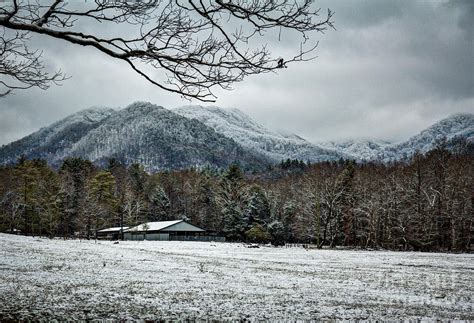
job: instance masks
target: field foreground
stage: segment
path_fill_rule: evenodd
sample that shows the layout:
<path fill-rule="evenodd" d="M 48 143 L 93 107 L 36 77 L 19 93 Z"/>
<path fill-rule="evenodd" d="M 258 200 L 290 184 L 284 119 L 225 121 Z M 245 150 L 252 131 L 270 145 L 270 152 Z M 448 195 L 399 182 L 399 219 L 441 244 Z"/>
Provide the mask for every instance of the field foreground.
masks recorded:
<path fill-rule="evenodd" d="M 323 318 L 346 319 L 404 319 L 427 318 L 473 320 L 474 254 L 460 254 L 324 250 L 308 250 L 297 248 L 266 248 L 250 249 L 241 244 L 192 242 L 121 242 L 117 244 L 107 241 L 51 240 L 47 239 L 0 234 L 0 321 L 8 319 L 181 319 L 319 319 Z"/>

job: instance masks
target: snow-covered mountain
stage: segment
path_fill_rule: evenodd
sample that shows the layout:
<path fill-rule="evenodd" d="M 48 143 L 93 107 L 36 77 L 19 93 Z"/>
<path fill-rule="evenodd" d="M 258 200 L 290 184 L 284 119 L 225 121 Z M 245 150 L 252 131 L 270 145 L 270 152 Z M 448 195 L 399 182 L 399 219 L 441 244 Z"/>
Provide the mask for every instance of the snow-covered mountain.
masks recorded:
<path fill-rule="evenodd" d="M 20 155 L 24 155 L 28 158 L 41 158 L 50 161 L 55 161 L 66 157 L 74 145 L 79 141 L 88 133 L 100 125 L 106 119 L 116 112 L 115 110 L 108 108 L 93 107 L 73 114 L 55 123 L 21 139 L 4 146 L 0 147 L 0 164 L 3 164 L 15 162 Z"/>
<path fill-rule="evenodd" d="M 402 158 L 404 156 L 410 157 L 412 155 L 417 151 L 425 153 L 435 148 L 436 145 L 443 140 L 450 141 L 456 137 L 466 138 L 469 142 L 474 143 L 474 114 L 455 114 L 436 123 L 414 136 L 403 142 L 392 144 L 384 147 L 382 156 L 380 154 L 380 159 L 385 162 Z"/>
<path fill-rule="evenodd" d="M 102 165 L 110 158 L 116 158 L 125 164 L 140 163 L 149 171 L 164 169 L 175 169 L 206 166 L 225 167 L 237 161 L 244 166 L 262 167 L 270 162 L 264 157 L 244 149 L 233 140 L 222 135 L 197 120 L 191 120 L 158 106 L 149 103 L 137 102 L 124 109 L 116 111 L 108 109 L 89 109 L 73 115 L 18 141 L 0 148 L 0 164 L 13 162 L 22 154 L 29 158 L 43 158 L 53 165 L 58 166 L 65 157 L 79 157 L 88 159 Z"/>
<path fill-rule="evenodd" d="M 214 129 L 215 131 L 233 139 L 244 147 L 269 157 L 276 163 L 289 158 L 315 162 L 320 161 L 335 160 L 346 156 L 332 149 L 327 149 L 311 143 L 296 135 L 283 135 L 267 129 L 253 120 L 247 115 L 237 109 L 224 109 L 213 106 L 205 106 L 194 105 L 190 106 L 185 106 L 174 109 L 173 111 L 189 119 L 195 119 Z"/>
<path fill-rule="evenodd" d="M 443 139 L 449 141 L 456 137 L 466 138 L 469 142 L 474 142 L 474 114 L 456 114 L 440 121 L 407 140 L 402 142 L 394 143 L 365 140 L 356 141 L 311 143 L 295 134 L 283 135 L 265 128 L 237 109 L 224 109 L 213 106 L 203 106 L 196 105 L 179 107 L 172 111 L 191 119 L 197 119 L 212 128 L 217 132 L 233 139 L 244 147 L 265 155 L 277 162 L 287 158 L 305 160 L 316 161 L 336 160 L 342 157 L 359 161 L 371 161 L 388 162 L 409 157 L 417 151 L 425 153 L 434 148 Z"/>
<path fill-rule="evenodd" d="M 384 150 L 386 146 L 390 146 L 390 143 L 384 142 L 379 142 L 367 140 L 349 140 L 345 141 L 338 141 L 324 142 L 318 143 L 323 147 L 337 151 L 341 152 L 350 158 L 359 161 L 365 161 L 376 160 L 379 156 L 380 152 Z"/>
<path fill-rule="evenodd" d="M 0 165 L 15 162 L 20 155 L 30 158 L 43 158 L 54 166 L 59 166 L 65 157 L 82 157 L 103 165 L 110 158 L 116 158 L 125 164 L 140 163 L 149 171 L 209 166 L 218 167 L 226 167 L 237 160 L 244 167 L 262 167 L 271 163 L 277 163 L 288 158 L 314 162 L 336 160 L 340 158 L 353 159 L 359 161 L 372 161 L 387 162 L 407 158 L 417 151 L 425 153 L 434 148 L 443 139 L 449 141 L 461 137 L 474 144 L 474 114 L 457 114 L 440 121 L 407 140 L 399 143 L 364 141 L 330 142 L 314 144 L 296 135 L 284 135 L 267 129 L 237 109 L 223 109 L 218 107 L 186 106 L 170 110 L 149 103 L 137 102 L 121 110 L 116 110 L 105 108 L 91 108 L 74 114 L 13 143 L 0 147 Z"/>
<path fill-rule="evenodd" d="M 436 123 L 405 141 L 395 143 L 368 141 L 353 141 L 320 143 L 323 147 L 336 150 L 358 161 L 373 161 L 388 162 L 412 156 L 416 152 L 425 153 L 433 149 L 443 140 L 450 141 L 456 138 L 465 138 L 469 143 L 474 143 L 474 114 L 455 114 Z"/>

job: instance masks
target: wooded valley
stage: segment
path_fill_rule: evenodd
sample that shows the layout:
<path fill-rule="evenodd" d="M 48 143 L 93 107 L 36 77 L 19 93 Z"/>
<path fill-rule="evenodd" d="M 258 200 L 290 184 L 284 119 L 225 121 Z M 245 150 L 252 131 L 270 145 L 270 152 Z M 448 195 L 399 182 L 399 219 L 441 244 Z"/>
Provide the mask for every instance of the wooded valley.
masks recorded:
<path fill-rule="evenodd" d="M 66 158 L 59 170 L 52 169 L 45 161 L 20 158 L 16 164 L 0 168 L 0 231 L 54 237 L 93 239 L 97 229 L 116 226 L 131 226 L 148 221 L 183 219 L 217 234 L 225 235 L 228 241 L 241 241 L 279 245 L 290 242 L 312 243 L 320 247 L 334 247 L 338 246 L 400 250 L 441 251 L 470 251 L 474 232 L 473 201 L 474 168 L 472 149 L 449 151 L 440 146 L 425 155 L 417 154 L 409 160 L 389 164 L 357 163 L 350 161 L 329 162 L 310 164 L 296 160 L 288 160 L 262 171 L 243 170 L 237 165 L 221 170 L 207 168 L 166 171 L 149 174 L 138 163 L 126 168 L 119 161 L 111 159 L 107 168 L 98 168 L 89 161 L 77 158 Z"/>

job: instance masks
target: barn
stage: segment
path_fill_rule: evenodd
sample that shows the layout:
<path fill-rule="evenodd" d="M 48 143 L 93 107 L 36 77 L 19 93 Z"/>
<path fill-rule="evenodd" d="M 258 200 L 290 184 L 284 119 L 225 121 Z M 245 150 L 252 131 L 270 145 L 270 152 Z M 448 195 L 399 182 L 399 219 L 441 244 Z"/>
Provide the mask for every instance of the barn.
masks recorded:
<path fill-rule="evenodd" d="M 171 240 L 186 241 L 224 241 L 225 238 L 206 234 L 206 230 L 187 222 L 183 220 L 175 220 L 173 221 L 167 221 L 149 222 L 130 228 L 124 232 L 124 240 L 152 240 L 167 241 Z"/>

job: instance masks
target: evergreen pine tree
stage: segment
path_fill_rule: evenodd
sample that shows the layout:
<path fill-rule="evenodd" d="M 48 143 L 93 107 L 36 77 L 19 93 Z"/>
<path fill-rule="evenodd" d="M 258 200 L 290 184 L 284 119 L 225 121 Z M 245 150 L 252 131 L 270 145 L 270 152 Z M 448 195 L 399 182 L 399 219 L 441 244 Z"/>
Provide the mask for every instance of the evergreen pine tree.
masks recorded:
<path fill-rule="evenodd" d="M 96 232 L 103 226 L 116 225 L 117 221 L 116 216 L 116 207 L 117 201 L 115 195 L 115 178 L 109 171 L 101 171 L 92 178 L 88 186 L 89 188 L 89 201 L 93 207 L 90 211 L 93 213 L 88 216 L 93 222 L 89 221 L 87 230 L 89 238 L 92 229 Z M 94 228 L 90 228 L 92 224 Z"/>

